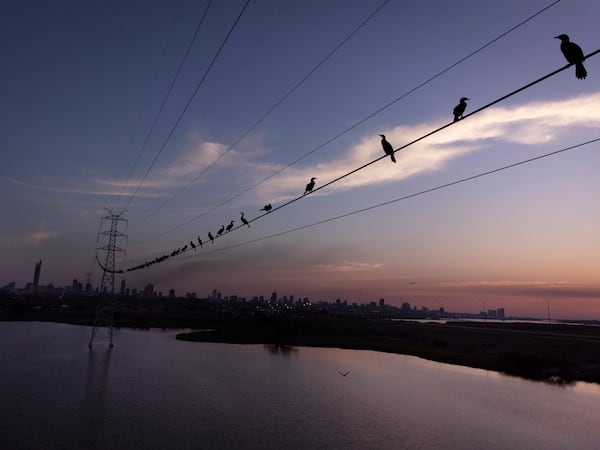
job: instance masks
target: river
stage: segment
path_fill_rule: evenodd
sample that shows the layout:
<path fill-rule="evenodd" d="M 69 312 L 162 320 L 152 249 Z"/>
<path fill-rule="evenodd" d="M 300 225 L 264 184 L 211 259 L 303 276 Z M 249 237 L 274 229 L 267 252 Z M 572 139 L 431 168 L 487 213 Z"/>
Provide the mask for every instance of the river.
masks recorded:
<path fill-rule="evenodd" d="M 108 350 L 106 331 L 100 329 L 91 352 L 87 346 L 91 328 L 64 324 L 27 322 L 0 322 L 0 401 L 0 448 L 7 449 L 189 449 L 485 449 L 600 449 L 600 385 L 581 383 L 569 386 L 557 386 L 511 377 L 488 371 L 436 363 L 409 356 L 339 349 L 264 347 L 177 341 L 174 331 L 117 329 L 114 336 L 115 348 Z"/>

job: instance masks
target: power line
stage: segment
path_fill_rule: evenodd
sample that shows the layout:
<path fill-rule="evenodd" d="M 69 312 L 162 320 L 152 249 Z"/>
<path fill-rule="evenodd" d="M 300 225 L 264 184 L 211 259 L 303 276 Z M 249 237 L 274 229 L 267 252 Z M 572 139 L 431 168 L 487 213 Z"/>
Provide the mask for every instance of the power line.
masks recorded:
<path fill-rule="evenodd" d="M 600 141 L 600 137 L 540 155 L 513 163 L 443 184 L 389 200 L 328 218 L 280 232 L 221 248 L 202 252 L 201 255 L 208 255 L 248 245 L 306 229 L 319 225 L 335 221 L 358 214 L 424 195 L 448 188 L 453 186 L 517 167 L 528 164 L 569 151 L 581 148 Z M 193 250 L 185 246 L 184 250 L 180 249 L 172 252 L 170 256 L 176 256 Z M 155 263 L 151 262 L 139 265 L 132 268 L 128 268 L 127 272 L 150 266 Z M 169 258 L 166 254 L 165 256 L 156 258 L 155 262 L 161 262 Z M 103 271 L 109 270 L 98 262 Z M 253 221 L 265 215 L 252 219 Z M 121 273 L 124 271 L 115 271 Z"/>
<path fill-rule="evenodd" d="M 408 91 L 397 97 L 375 111 L 369 114 L 319 145 L 271 174 L 224 201 L 181 224 L 162 233 L 138 242 L 137 243 L 145 242 L 157 238 L 181 228 L 210 213 L 236 199 L 255 188 L 333 142 L 398 102 L 441 76 L 491 45 L 560 2 L 560 0 L 555 0 L 554 2 L 538 11 L 480 47 Z M 197 180 L 210 167 L 217 161 L 215 161 L 182 189 L 145 218 L 146 219 L 158 211 Z M 241 139 L 239 139 L 232 145 L 237 145 Z M 233 147 L 229 147 L 225 152 L 229 151 Z M 242 138 L 246 136 L 251 130 L 250 129 Z"/>
<path fill-rule="evenodd" d="M 451 126 L 461 122 L 461 121 L 490 107 L 561 72 L 574 64 L 566 64 L 566 65 L 527 84 L 483 106 L 464 116 L 463 120 L 456 122 L 450 122 L 413 140 L 402 146 L 394 150 L 395 153 L 423 140 Z M 379 157 L 332 180 L 314 189 L 310 193 L 296 197 L 274 208 L 270 211 L 255 218 L 249 220 L 250 223 L 259 219 L 268 214 L 270 214 L 320 190 L 374 164 L 379 161 L 388 157 L 386 153 Z M 193 222 L 203 215 L 199 215 L 169 230 L 146 239 L 135 242 L 140 243 L 152 240 L 167 234 Z M 600 53 L 600 48 L 586 56 L 586 59 Z M 232 230 L 239 229 L 242 225 L 239 225 Z"/>
<path fill-rule="evenodd" d="M 130 169 L 128 174 L 126 180 L 121 187 L 120 191 L 113 205 L 113 209 L 115 208 L 122 194 L 125 187 L 128 183 L 135 168 L 142 154 L 146 147 L 150 137 L 162 112 L 175 84 L 175 83 L 179 76 L 197 36 L 206 16 L 212 0 L 209 0 L 193 36 L 189 43 L 187 48 L 167 91 L 162 101 L 161 105 L 145 138 L 142 145 L 139 150 L 133 164 Z M 175 19 L 172 26 L 171 35 L 181 11 L 182 3 L 184 2 L 180 2 Z"/>
<path fill-rule="evenodd" d="M 245 11 L 248 5 L 250 0 L 246 0 L 244 5 L 212 60 L 203 75 L 178 118 L 166 138 L 156 155 L 140 182 L 133 193 L 130 197 L 127 203 L 128 207 L 144 182 L 146 178 L 152 169 L 158 158 L 166 146 L 192 102 L 200 88 L 203 84 L 208 74 L 214 65 Z"/>
<path fill-rule="evenodd" d="M 241 142 L 259 125 L 269 116 L 316 71 L 340 49 L 345 44 L 385 6 L 391 0 L 385 0 L 372 12 L 347 36 L 302 78 L 285 94 L 276 102 L 256 121 L 238 138 L 221 153 L 216 159 L 203 169 L 187 184 L 145 217 L 141 220 L 144 221 L 156 213 L 172 201 L 197 181 L 200 177 L 221 160 L 224 156 Z M 213 211 L 215 208 L 205 213 Z"/>
<path fill-rule="evenodd" d="M 400 197 L 363 208 L 308 224 L 288 230 L 259 238 L 222 248 L 203 252 L 202 254 L 211 254 L 247 245 L 302 230 L 344 218 L 406 200 L 417 197 L 454 186 L 460 184 L 523 165 L 527 164 L 572 150 L 580 148 L 593 143 L 600 142 L 600 137 L 594 139 L 524 160 L 460 179 Z"/>

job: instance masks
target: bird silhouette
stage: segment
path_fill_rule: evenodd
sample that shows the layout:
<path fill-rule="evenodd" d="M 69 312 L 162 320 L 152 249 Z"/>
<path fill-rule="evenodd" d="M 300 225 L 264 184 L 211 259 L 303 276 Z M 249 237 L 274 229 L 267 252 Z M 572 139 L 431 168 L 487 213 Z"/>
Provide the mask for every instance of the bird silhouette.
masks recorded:
<path fill-rule="evenodd" d="M 585 57 L 582 50 L 580 46 L 573 42 L 570 42 L 569 36 L 565 34 L 563 34 L 554 37 L 561 40 L 560 48 L 567 61 L 571 64 L 575 64 L 576 72 L 576 77 L 579 79 L 585 79 L 587 75 L 587 72 L 583 64 Z"/>
<path fill-rule="evenodd" d="M 226 228 L 226 231 L 229 232 L 230 232 L 233 227 L 234 223 L 234 222 L 232 219 L 230 223 Z"/>
<path fill-rule="evenodd" d="M 312 192 L 313 189 L 315 185 L 315 180 L 318 178 L 313 177 L 310 182 L 306 185 L 305 191 L 303 195 L 305 195 L 310 192 Z"/>
<path fill-rule="evenodd" d="M 214 238 L 212 234 L 210 233 L 212 232 L 208 232 L 208 236 L 212 243 L 214 244 Z"/>
<path fill-rule="evenodd" d="M 220 229 L 217 232 L 217 236 L 219 236 L 224 232 L 225 228 L 225 227 L 223 224 Z"/>
<path fill-rule="evenodd" d="M 203 246 L 203 242 L 200 237 L 199 235 L 197 239 L 198 240 L 198 244 L 200 245 L 201 248 Z"/>
<path fill-rule="evenodd" d="M 346 377 L 350 372 L 350 370 L 347 371 L 343 373 L 344 372 L 339 372 L 338 370 L 338 372 L 341 376 Z"/>
<path fill-rule="evenodd" d="M 196 250 L 196 246 L 193 241 L 190 241 L 190 245 L 192 249 Z"/>
<path fill-rule="evenodd" d="M 181 252 L 183 253 L 186 252 L 188 245 L 185 245 L 185 246 L 181 248 Z"/>
<path fill-rule="evenodd" d="M 239 213 L 241 214 L 241 218 L 240 219 L 242 223 L 246 225 L 250 228 L 249 222 L 247 220 L 244 216 L 244 213 L 243 212 Z"/>
<path fill-rule="evenodd" d="M 259 210 L 262 211 L 269 212 L 272 208 L 272 206 L 269 202 L 269 204 L 267 204 L 261 209 Z"/>
<path fill-rule="evenodd" d="M 463 118 L 463 114 L 466 108 L 467 105 L 465 101 L 470 99 L 463 96 L 460 100 L 459 104 L 453 109 L 454 118 L 454 122 L 455 122 Z"/>
<path fill-rule="evenodd" d="M 392 162 L 396 163 L 396 159 L 395 159 L 393 146 L 387 141 L 385 135 L 381 134 L 380 133 L 381 139 L 382 137 L 381 142 L 384 152 L 388 155 L 390 155 Z"/>

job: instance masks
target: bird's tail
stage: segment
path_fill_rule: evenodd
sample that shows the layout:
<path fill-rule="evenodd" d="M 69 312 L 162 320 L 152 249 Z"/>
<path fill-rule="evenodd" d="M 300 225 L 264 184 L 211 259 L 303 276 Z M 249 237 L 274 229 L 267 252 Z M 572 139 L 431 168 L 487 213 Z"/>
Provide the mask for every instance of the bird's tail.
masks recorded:
<path fill-rule="evenodd" d="M 587 75 L 587 72 L 585 68 L 582 63 L 576 63 L 576 77 L 579 79 L 585 79 Z"/>
<path fill-rule="evenodd" d="M 390 156 L 391 156 L 391 158 L 392 162 L 396 163 L 396 160 L 393 152 Z"/>

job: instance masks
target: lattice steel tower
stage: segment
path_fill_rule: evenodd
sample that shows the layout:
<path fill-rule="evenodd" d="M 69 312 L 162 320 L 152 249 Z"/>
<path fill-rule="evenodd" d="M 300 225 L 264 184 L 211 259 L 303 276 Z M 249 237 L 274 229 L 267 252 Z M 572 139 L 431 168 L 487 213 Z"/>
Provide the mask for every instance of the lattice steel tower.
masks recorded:
<path fill-rule="evenodd" d="M 98 304 L 91 337 L 88 346 L 91 348 L 98 327 L 105 326 L 108 328 L 109 338 L 109 347 L 113 348 L 113 327 L 114 323 L 113 308 L 113 303 L 115 279 L 115 257 L 117 252 L 125 252 L 125 249 L 118 246 L 118 241 L 124 239 L 126 246 L 127 235 L 118 231 L 119 223 L 124 222 L 127 227 L 127 220 L 122 217 L 126 210 L 119 212 L 105 208 L 109 215 L 101 217 L 101 223 L 100 228 L 102 230 L 106 221 L 110 221 L 110 228 L 98 233 L 96 254 L 96 258 L 103 272 L 100 290 L 102 297 Z M 101 264 L 98 258 L 98 252 L 106 252 L 104 265 Z"/>

